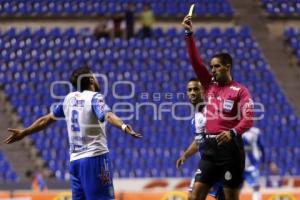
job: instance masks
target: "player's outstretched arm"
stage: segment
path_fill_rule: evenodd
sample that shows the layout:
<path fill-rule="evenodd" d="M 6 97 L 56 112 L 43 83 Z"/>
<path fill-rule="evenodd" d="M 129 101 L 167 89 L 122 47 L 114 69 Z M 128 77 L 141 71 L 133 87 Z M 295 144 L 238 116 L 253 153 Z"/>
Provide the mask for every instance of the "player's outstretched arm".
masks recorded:
<path fill-rule="evenodd" d="M 12 134 L 7 138 L 6 138 L 4 142 L 7 144 L 13 143 L 22 139 L 26 136 L 44 129 L 56 120 L 52 113 L 50 113 L 48 114 L 43 116 L 36 120 L 33 124 L 28 127 L 24 129 L 18 129 L 8 128 L 8 132 L 9 130 Z"/>
<path fill-rule="evenodd" d="M 177 170 L 183 163 L 184 165 L 185 160 L 192 156 L 193 155 L 198 152 L 198 146 L 195 141 L 193 141 L 188 148 L 176 162 L 176 166 Z"/>
<path fill-rule="evenodd" d="M 109 123 L 118 128 L 123 130 L 125 132 L 132 136 L 132 137 L 136 138 L 140 138 L 143 136 L 140 134 L 135 132 L 130 125 L 125 124 L 118 116 L 111 112 L 108 112 L 106 115 L 106 119 Z"/>
<path fill-rule="evenodd" d="M 98 93 L 96 94 L 95 94 L 92 100 L 92 109 L 93 109 L 96 116 L 100 122 L 108 121 L 109 123 L 118 128 L 123 130 L 123 131 L 127 133 L 133 137 L 137 138 L 141 138 L 143 136 L 140 134 L 135 132 L 130 126 L 126 124 L 117 116 L 112 112 L 108 105 L 105 104 L 104 97 L 102 94 Z"/>

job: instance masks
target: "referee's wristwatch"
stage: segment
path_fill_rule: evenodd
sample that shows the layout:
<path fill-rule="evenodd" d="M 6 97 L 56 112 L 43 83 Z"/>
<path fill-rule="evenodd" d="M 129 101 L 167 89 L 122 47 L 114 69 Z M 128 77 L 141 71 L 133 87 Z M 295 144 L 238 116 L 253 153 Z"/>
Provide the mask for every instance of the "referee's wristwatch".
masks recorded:
<path fill-rule="evenodd" d="M 236 137 L 237 135 L 236 131 L 234 129 L 230 129 L 230 135 L 232 139 Z"/>
<path fill-rule="evenodd" d="M 193 31 L 189 29 L 185 29 L 185 31 L 184 31 L 186 36 L 191 36 L 193 33 Z"/>

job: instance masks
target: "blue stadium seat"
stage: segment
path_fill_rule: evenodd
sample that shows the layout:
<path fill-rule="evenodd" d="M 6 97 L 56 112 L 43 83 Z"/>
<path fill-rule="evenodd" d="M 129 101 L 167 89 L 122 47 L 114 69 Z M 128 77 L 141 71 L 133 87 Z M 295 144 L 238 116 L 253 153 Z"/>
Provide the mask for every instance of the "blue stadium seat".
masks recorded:
<path fill-rule="evenodd" d="M 267 13 L 272 16 L 292 16 L 299 15 L 300 11 L 300 2 L 296 0 L 291 1 L 287 0 L 274 1 L 272 0 L 261 0 L 262 5 L 266 10 Z"/>
<path fill-rule="evenodd" d="M 89 15 L 93 15 L 97 14 L 101 15 L 108 14 L 113 14 L 123 12 L 127 9 L 129 3 L 135 3 L 135 12 L 138 13 L 142 11 L 144 4 L 150 4 L 156 16 L 163 16 L 166 14 L 169 16 L 185 15 L 190 5 L 195 1 L 173 1 L 167 0 L 150 2 L 147 0 L 138 1 L 134 0 L 119 1 L 82 1 L 66 0 L 53 3 L 53 1 L 47 0 L 36 1 L 30 0 L 26 1 L 20 0 L 16 2 L 4 0 L 0 2 L 0 10 L 2 16 L 68 16 Z M 231 17 L 233 14 L 233 10 L 229 2 L 230 1 L 209 0 L 211 1 L 203 0 L 199 0 L 196 4 L 195 11 L 195 15 L 204 16 Z"/>
<path fill-rule="evenodd" d="M 18 177 L 16 173 L 13 170 L 10 164 L 4 155 L 2 151 L 0 151 L 0 182 L 14 182 L 18 181 Z"/>

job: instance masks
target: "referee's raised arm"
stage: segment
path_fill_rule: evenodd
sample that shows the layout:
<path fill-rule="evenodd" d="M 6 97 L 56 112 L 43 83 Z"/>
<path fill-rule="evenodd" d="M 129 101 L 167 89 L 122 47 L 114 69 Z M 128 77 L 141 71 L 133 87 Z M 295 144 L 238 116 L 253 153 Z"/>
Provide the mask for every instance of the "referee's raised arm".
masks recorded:
<path fill-rule="evenodd" d="M 209 85 L 212 79 L 212 75 L 211 74 L 205 66 L 198 50 L 195 44 L 194 38 L 193 36 L 192 23 L 191 16 L 187 15 L 184 19 L 183 18 L 182 25 L 185 30 L 187 47 L 190 60 L 190 61 L 197 76 L 200 81 L 205 90 Z"/>

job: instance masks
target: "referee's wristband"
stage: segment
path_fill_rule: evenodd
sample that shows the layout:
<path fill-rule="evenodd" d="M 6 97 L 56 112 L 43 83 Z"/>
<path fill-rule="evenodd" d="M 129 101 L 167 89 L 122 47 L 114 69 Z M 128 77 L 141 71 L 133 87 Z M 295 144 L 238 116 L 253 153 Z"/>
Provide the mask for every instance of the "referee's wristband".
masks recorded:
<path fill-rule="evenodd" d="M 191 36 L 193 33 L 193 31 L 188 29 L 184 29 L 186 30 L 184 31 L 186 36 Z"/>
<path fill-rule="evenodd" d="M 123 132 L 124 130 L 124 133 L 128 125 L 126 124 L 122 124 L 121 128 Z"/>

